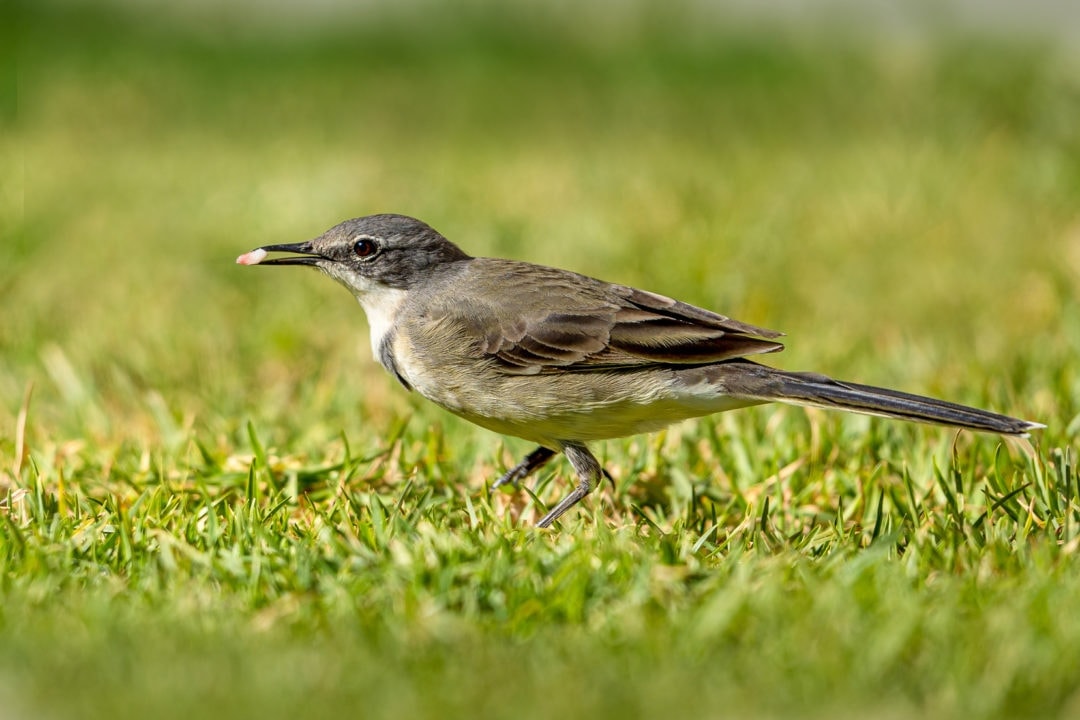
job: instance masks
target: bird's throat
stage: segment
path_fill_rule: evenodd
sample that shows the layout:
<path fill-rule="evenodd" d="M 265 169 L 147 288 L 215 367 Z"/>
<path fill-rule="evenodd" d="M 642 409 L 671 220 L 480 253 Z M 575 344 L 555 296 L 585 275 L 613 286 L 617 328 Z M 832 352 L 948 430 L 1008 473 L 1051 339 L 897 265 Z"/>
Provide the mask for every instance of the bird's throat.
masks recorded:
<path fill-rule="evenodd" d="M 370 328 L 370 342 L 373 355 L 389 370 L 394 371 L 384 360 L 383 355 L 389 354 L 398 315 L 406 297 L 406 291 L 392 288 L 381 288 L 376 291 L 356 295 L 364 311 Z"/>

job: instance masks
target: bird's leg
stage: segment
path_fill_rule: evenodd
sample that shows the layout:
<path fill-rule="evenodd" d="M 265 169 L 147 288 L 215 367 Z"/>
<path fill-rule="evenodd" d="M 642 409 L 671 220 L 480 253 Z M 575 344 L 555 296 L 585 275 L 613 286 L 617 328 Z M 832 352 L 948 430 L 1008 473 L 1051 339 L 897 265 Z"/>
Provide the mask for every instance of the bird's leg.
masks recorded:
<path fill-rule="evenodd" d="M 568 443 L 562 449 L 578 476 L 579 482 L 576 488 L 560 502 L 537 523 L 537 527 L 546 528 L 591 492 L 605 474 L 598 461 L 595 457 L 582 443 Z"/>
<path fill-rule="evenodd" d="M 503 485 L 510 483 L 515 486 L 549 461 L 555 455 L 555 451 L 545 447 L 539 446 L 529 454 L 519 463 L 496 480 L 489 490 L 494 491 Z"/>

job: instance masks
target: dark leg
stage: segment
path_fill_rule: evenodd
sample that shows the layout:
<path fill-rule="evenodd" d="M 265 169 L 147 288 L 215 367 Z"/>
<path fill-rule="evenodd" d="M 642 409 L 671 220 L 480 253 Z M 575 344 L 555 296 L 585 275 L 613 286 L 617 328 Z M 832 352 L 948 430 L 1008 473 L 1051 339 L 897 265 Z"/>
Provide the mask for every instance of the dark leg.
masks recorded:
<path fill-rule="evenodd" d="M 545 447 L 540 446 L 527 455 L 520 463 L 508 471 L 492 484 L 491 492 L 508 483 L 515 486 L 549 461 L 555 455 L 555 451 Z"/>
<path fill-rule="evenodd" d="M 583 499 L 598 484 L 605 473 L 596 458 L 583 444 L 571 443 L 563 446 L 563 452 L 574 468 L 579 480 L 577 487 L 554 508 L 537 523 L 537 527 L 545 528 L 549 526 L 571 508 Z"/>

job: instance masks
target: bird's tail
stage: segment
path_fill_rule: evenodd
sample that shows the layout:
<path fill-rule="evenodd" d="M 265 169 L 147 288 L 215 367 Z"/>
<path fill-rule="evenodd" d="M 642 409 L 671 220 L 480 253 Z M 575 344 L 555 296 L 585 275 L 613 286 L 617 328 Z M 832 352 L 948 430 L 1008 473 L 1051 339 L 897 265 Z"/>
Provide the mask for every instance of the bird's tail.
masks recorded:
<path fill-rule="evenodd" d="M 782 371 L 746 361 L 713 366 L 717 369 L 725 368 L 724 376 L 716 378 L 730 394 L 761 401 L 775 401 L 827 409 L 838 409 L 859 413 L 1007 435 L 1027 436 L 1030 430 L 1046 427 L 1041 424 L 941 400 L 883 388 L 840 381 L 818 374 Z"/>

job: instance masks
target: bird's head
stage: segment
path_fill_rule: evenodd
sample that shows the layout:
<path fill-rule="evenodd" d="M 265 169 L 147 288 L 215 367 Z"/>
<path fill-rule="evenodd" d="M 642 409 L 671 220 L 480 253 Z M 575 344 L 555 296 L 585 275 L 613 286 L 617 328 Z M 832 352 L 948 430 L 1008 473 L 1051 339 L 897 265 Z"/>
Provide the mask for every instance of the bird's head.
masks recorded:
<path fill-rule="evenodd" d="M 409 291 L 446 264 L 469 259 L 468 255 L 422 221 L 402 215 L 381 214 L 347 220 L 331 228 L 315 239 L 300 243 L 263 246 L 238 257 L 236 263 L 244 265 L 303 265 L 317 268 L 346 287 L 358 298 L 383 289 Z M 270 253 L 291 253 L 280 257 L 269 257 Z"/>

